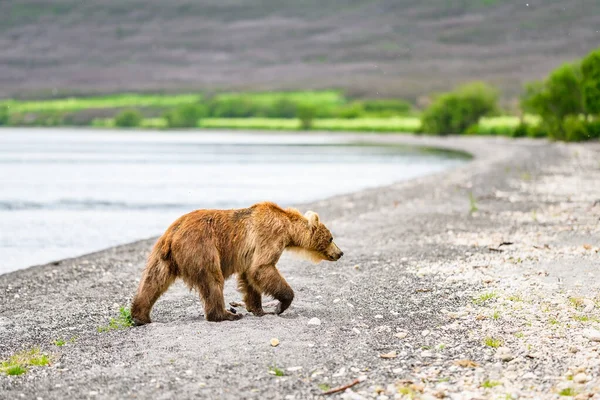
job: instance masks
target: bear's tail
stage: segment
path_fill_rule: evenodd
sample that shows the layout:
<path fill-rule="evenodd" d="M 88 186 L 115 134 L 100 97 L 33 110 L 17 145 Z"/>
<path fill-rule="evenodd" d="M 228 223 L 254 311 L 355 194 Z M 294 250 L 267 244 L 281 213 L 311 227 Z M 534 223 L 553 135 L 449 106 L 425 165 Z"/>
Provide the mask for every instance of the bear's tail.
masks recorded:
<path fill-rule="evenodd" d="M 173 260 L 171 254 L 170 239 L 163 234 L 159 239 L 153 248 L 149 257 L 136 294 L 133 300 L 131 308 L 131 315 L 135 325 L 143 325 L 151 322 L 150 317 L 150 312 L 154 304 L 157 300 L 168 288 L 178 276 L 178 269 Z"/>

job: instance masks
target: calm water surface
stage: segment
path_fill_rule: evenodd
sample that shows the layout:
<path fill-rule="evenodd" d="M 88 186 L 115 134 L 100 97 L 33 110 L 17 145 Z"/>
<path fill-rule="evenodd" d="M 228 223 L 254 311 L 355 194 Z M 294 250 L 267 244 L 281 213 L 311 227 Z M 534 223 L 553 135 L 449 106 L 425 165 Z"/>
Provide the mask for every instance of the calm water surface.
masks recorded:
<path fill-rule="evenodd" d="M 0 273 L 77 255 L 160 234 L 178 216 L 193 209 L 243 207 L 266 199 L 286 206 L 391 183 L 442 170 L 465 161 L 454 157 L 447 157 L 395 146 L 364 146 L 342 142 L 342 137 L 333 135 L 233 134 L 229 133 L 121 132 L 116 131 L 3 129 L 0 134 Z"/>

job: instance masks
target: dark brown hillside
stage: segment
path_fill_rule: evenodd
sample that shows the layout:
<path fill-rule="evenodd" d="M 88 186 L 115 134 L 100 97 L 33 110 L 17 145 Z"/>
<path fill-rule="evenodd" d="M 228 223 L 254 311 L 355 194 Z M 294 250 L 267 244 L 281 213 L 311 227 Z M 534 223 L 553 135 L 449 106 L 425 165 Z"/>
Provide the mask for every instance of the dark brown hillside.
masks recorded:
<path fill-rule="evenodd" d="M 523 82 L 540 77 L 562 62 L 578 58 L 600 44 L 600 0 L 530 0 L 484 0 L 200 0 L 93 0 L 0 0 L 0 96 L 31 96 L 56 92 L 179 91 L 214 89 L 262 89 L 340 88 L 359 94 L 416 98 L 431 91 L 445 89 L 463 81 L 482 79 L 499 85 L 509 97 L 517 94 Z"/>

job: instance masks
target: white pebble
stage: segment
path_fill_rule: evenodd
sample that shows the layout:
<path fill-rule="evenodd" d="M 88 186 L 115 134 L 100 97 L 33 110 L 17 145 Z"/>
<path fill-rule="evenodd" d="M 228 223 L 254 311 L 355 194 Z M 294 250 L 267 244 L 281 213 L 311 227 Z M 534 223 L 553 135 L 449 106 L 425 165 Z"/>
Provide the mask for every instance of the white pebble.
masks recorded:
<path fill-rule="evenodd" d="M 321 325 L 321 320 L 319 318 L 313 317 L 315 318 L 311 318 L 308 322 L 308 325 L 312 325 L 316 326 Z"/>
<path fill-rule="evenodd" d="M 599 342 L 600 342 L 600 331 L 593 329 L 587 329 L 583 330 L 583 336 L 592 341 Z"/>
<path fill-rule="evenodd" d="M 573 377 L 573 381 L 577 383 L 586 383 L 588 380 L 588 378 L 586 374 L 584 373 L 578 373 Z"/>

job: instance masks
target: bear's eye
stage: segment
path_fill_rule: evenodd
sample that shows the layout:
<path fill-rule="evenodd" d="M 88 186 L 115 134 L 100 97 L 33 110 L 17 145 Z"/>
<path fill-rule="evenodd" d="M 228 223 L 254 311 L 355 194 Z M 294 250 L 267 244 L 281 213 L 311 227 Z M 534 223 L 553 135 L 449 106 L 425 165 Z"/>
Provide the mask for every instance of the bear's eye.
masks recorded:
<path fill-rule="evenodd" d="M 329 243 L 333 242 L 333 238 L 332 236 L 329 240 Z"/>

